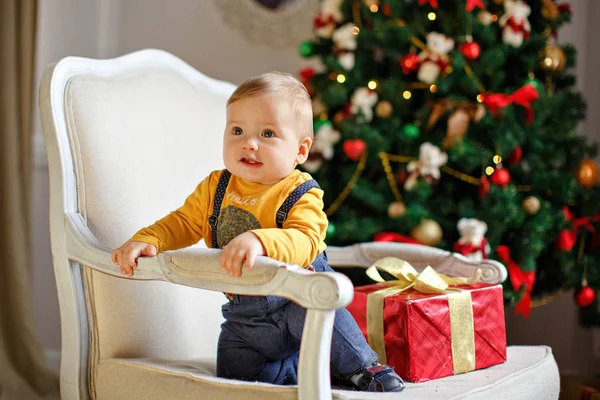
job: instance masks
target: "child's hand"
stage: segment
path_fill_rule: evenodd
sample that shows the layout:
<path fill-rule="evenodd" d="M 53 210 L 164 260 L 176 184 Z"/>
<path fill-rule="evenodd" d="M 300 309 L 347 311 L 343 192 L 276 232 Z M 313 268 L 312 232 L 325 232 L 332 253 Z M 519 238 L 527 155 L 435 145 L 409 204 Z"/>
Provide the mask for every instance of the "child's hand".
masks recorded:
<path fill-rule="evenodd" d="M 130 241 L 124 244 L 112 252 L 112 261 L 120 267 L 122 274 L 131 277 L 133 276 L 133 270 L 137 268 L 137 259 L 141 256 L 155 256 L 157 252 L 156 246 L 142 242 Z"/>
<path fill-rule="evenodd" d="M 223 247 L 223 252 L 221 256 L 220 263 L 221 267 L 227 270 L 228 274 L 232 276 L 241 276 L 244 261 L 247 269 L 253 268 L 256 257 L 267 254 L 261 242 L 252 232 L 246 232 L 236 237 Z"/>

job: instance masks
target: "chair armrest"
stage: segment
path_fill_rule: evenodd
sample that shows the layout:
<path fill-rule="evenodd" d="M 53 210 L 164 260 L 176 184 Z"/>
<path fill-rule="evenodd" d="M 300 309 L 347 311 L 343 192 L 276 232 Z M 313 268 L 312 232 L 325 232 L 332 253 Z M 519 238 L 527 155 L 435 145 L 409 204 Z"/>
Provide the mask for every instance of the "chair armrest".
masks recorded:
<path fill-rule="evenodd" d="M 460 254 L 424 245 L 390 242 L 367 242 L 344 247 L 337 247 L 329 246 L 327 252 L 329 264 L 333 267 L 358 267 L 365 268 L 370 266 L 377 260 L 384 257 L 395 257 L 403 259 L 412 264 L 418 271 L 429 265 L 439 272 L 452 276 L 461 276 L 470 277 L 475 276 L 477 268 L 482 272 L 481 281 L 489 283 L 500 283 L 506 281 L 507 273 L 505 266 L 500 262 L 488 259 L 482 260 L 472 260 Z"/>
<path fill-rule="evenodd" d="M 153 257 L 140 257 L 133 277 L 123 277 L 118 266 L 112 262 L 111 255 L 112 250 L 98 241 L 89 229 L 82 216 L 77 213 L 68 213 L 65 219 L 67 235 L 67 246 L 69 258 L 95 270 L 121 278 L 139 280 L 160 280 L 203 289 L 249 295 L 273 295 L 287 298 L 308 309 L 330 310 L 345 307 L 353 298 L 353 285 L 347 277 L 340 273 L 319 273 L 310 271 L 295 265 L 286 264 L 267 257 L 257 257 L 254 268 L 243 271 L 242 277 L 231 277 L 219 265 L 221 250 L 190 248 L 160 253 Z"/>

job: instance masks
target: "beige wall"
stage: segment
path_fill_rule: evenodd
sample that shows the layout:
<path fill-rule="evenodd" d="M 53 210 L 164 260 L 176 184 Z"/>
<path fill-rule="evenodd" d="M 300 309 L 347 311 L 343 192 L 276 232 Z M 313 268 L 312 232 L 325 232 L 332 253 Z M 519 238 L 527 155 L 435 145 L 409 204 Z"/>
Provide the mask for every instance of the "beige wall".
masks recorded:
<path fill-rule="evenodd" d="M 307 63 L 297 56 L 296 48 L 276 49 L 246 43 L 243 36 L 223 24 L 214 1 L 196 0 L 179 0 L 175 2 L 162 0 L 40 0 L 38 61 L 37 76 L 41 76 L 44 66 L 65 56 L 74 55 L 103 58 L 110 57 L 149 47 L 160 48 L 172 52 L 209 76 L 237 83 L 251 75 L 269 70 L 295 72 Z M 529 320 L 519 316 L 507 315 L 508 341 L 512 344 L 548 344 L 552 346 L 561 369 L 566 372 L 585 372 L 600 367 L 600 336 L 594 340 L 594 332 L 580 328 L 577 322 L 577 312 L 570 294 L 561 297 L 543 308 L 534 309 Z M 48 232 L 48 174 L 45 162 L 39 124 L 36 119 L 36 166 L 34 179 L 33 224 L 33 279 L 35 318 L 40 339 L 52 362 L 56 362 L 60 341 L 58 304 L 55 291 Z M 560 35 L 560 41 L 572 43 L 578 47 L 578 87 L 586 98 L 590 110 L 588 119 L 583 126 L 587 135 L 595 140 L 600 139 L 600 114 L 592 111 L 600 108 L 600 39 L 598 33 L 590 34 L 600 18 L 600 1 L 576 0 L 573 7 L 575 23 L 565 28 Z M 599 348 L 594 354 L 594 344 Z"/>
<path fill-rule="evenodd" d="M 32 255 L 33 271 L 32 277 L 34 310 L 34 317 L 39 338 L 46 351 L 52 367 L 57 369 L 60 345 L 60 329 L 59 310 L 51 259 L 48 219 L 48 173 L 38 112 L 34 122 L 34 163 L 32 217 L 32 242 L 34 251 Z M 98 14 L 101 2 L 89 0 L 39 0 L 37 59 L 36 73 L 38 81 L 45 66 L 65 56 L 74 55 L 97 57 L 99 24 Z"/>

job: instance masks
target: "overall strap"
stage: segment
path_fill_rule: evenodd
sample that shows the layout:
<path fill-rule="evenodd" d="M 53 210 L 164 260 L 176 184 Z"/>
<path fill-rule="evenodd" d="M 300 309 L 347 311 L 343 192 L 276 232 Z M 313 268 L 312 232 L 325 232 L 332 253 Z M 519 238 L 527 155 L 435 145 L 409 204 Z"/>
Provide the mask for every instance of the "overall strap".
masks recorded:
<path fill-rule="evenodd" d="M 287 198 L 282 204 L 278 210 L 276 214 L 276 222 L 278 228 L 282 228 L 283 224 L 287 217 L 287 215 L 297 201 L 308 191 L 313 188 L 320 188 L 316 180 L 312 179 L 303 183 L 296 188 Z"/>
<path fill-rule="evenodd" d="M 212 248 L 218 248 L 217 233 L 217 224 L 222 202 L 232 173 L 225 169 L 222 174 L 220 178 L 216 189 L 213 206 L 213 214 L 209 217 L 208 222 L 211 227 L 212 231 Z"/>

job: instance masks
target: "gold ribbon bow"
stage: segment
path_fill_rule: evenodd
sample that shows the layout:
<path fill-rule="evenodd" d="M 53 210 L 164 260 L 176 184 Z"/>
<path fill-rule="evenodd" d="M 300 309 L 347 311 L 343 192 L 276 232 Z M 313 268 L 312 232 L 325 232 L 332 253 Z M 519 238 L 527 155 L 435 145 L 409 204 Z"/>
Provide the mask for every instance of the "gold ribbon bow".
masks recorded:
<path fill-rule="evenodd" d="M 379 354 L 381 363 L 386 365 L 387 361 L 384 339 L 384 315 L 383 310 L 385 297 L 394 295 L 410 288 L 426 294 L 444 294 L 448 296 L 451 330 L 451 339 L 454 374 L 464 373 L 475 369 L 475 349 L 471 292 L 458 289 L 449 289 L 450 286 L 470 284 L 478 281 L 481 276 L 481 270 L 477 269 L 474 277 L 452 277 L 437 273 L 432 267 L 428 266 L 419 274 L 407 261 L 392 257 L 385 257 L 375 262 L 366 272 L 369 277 L 375 281 L 392 283 L 393 285 L 370 293 L 367 297 L 367 329 L 368 341 L 372 348 Z M 387 281 L 380 275 L 379 269 L 395 277 L 395 281 Z"/>

